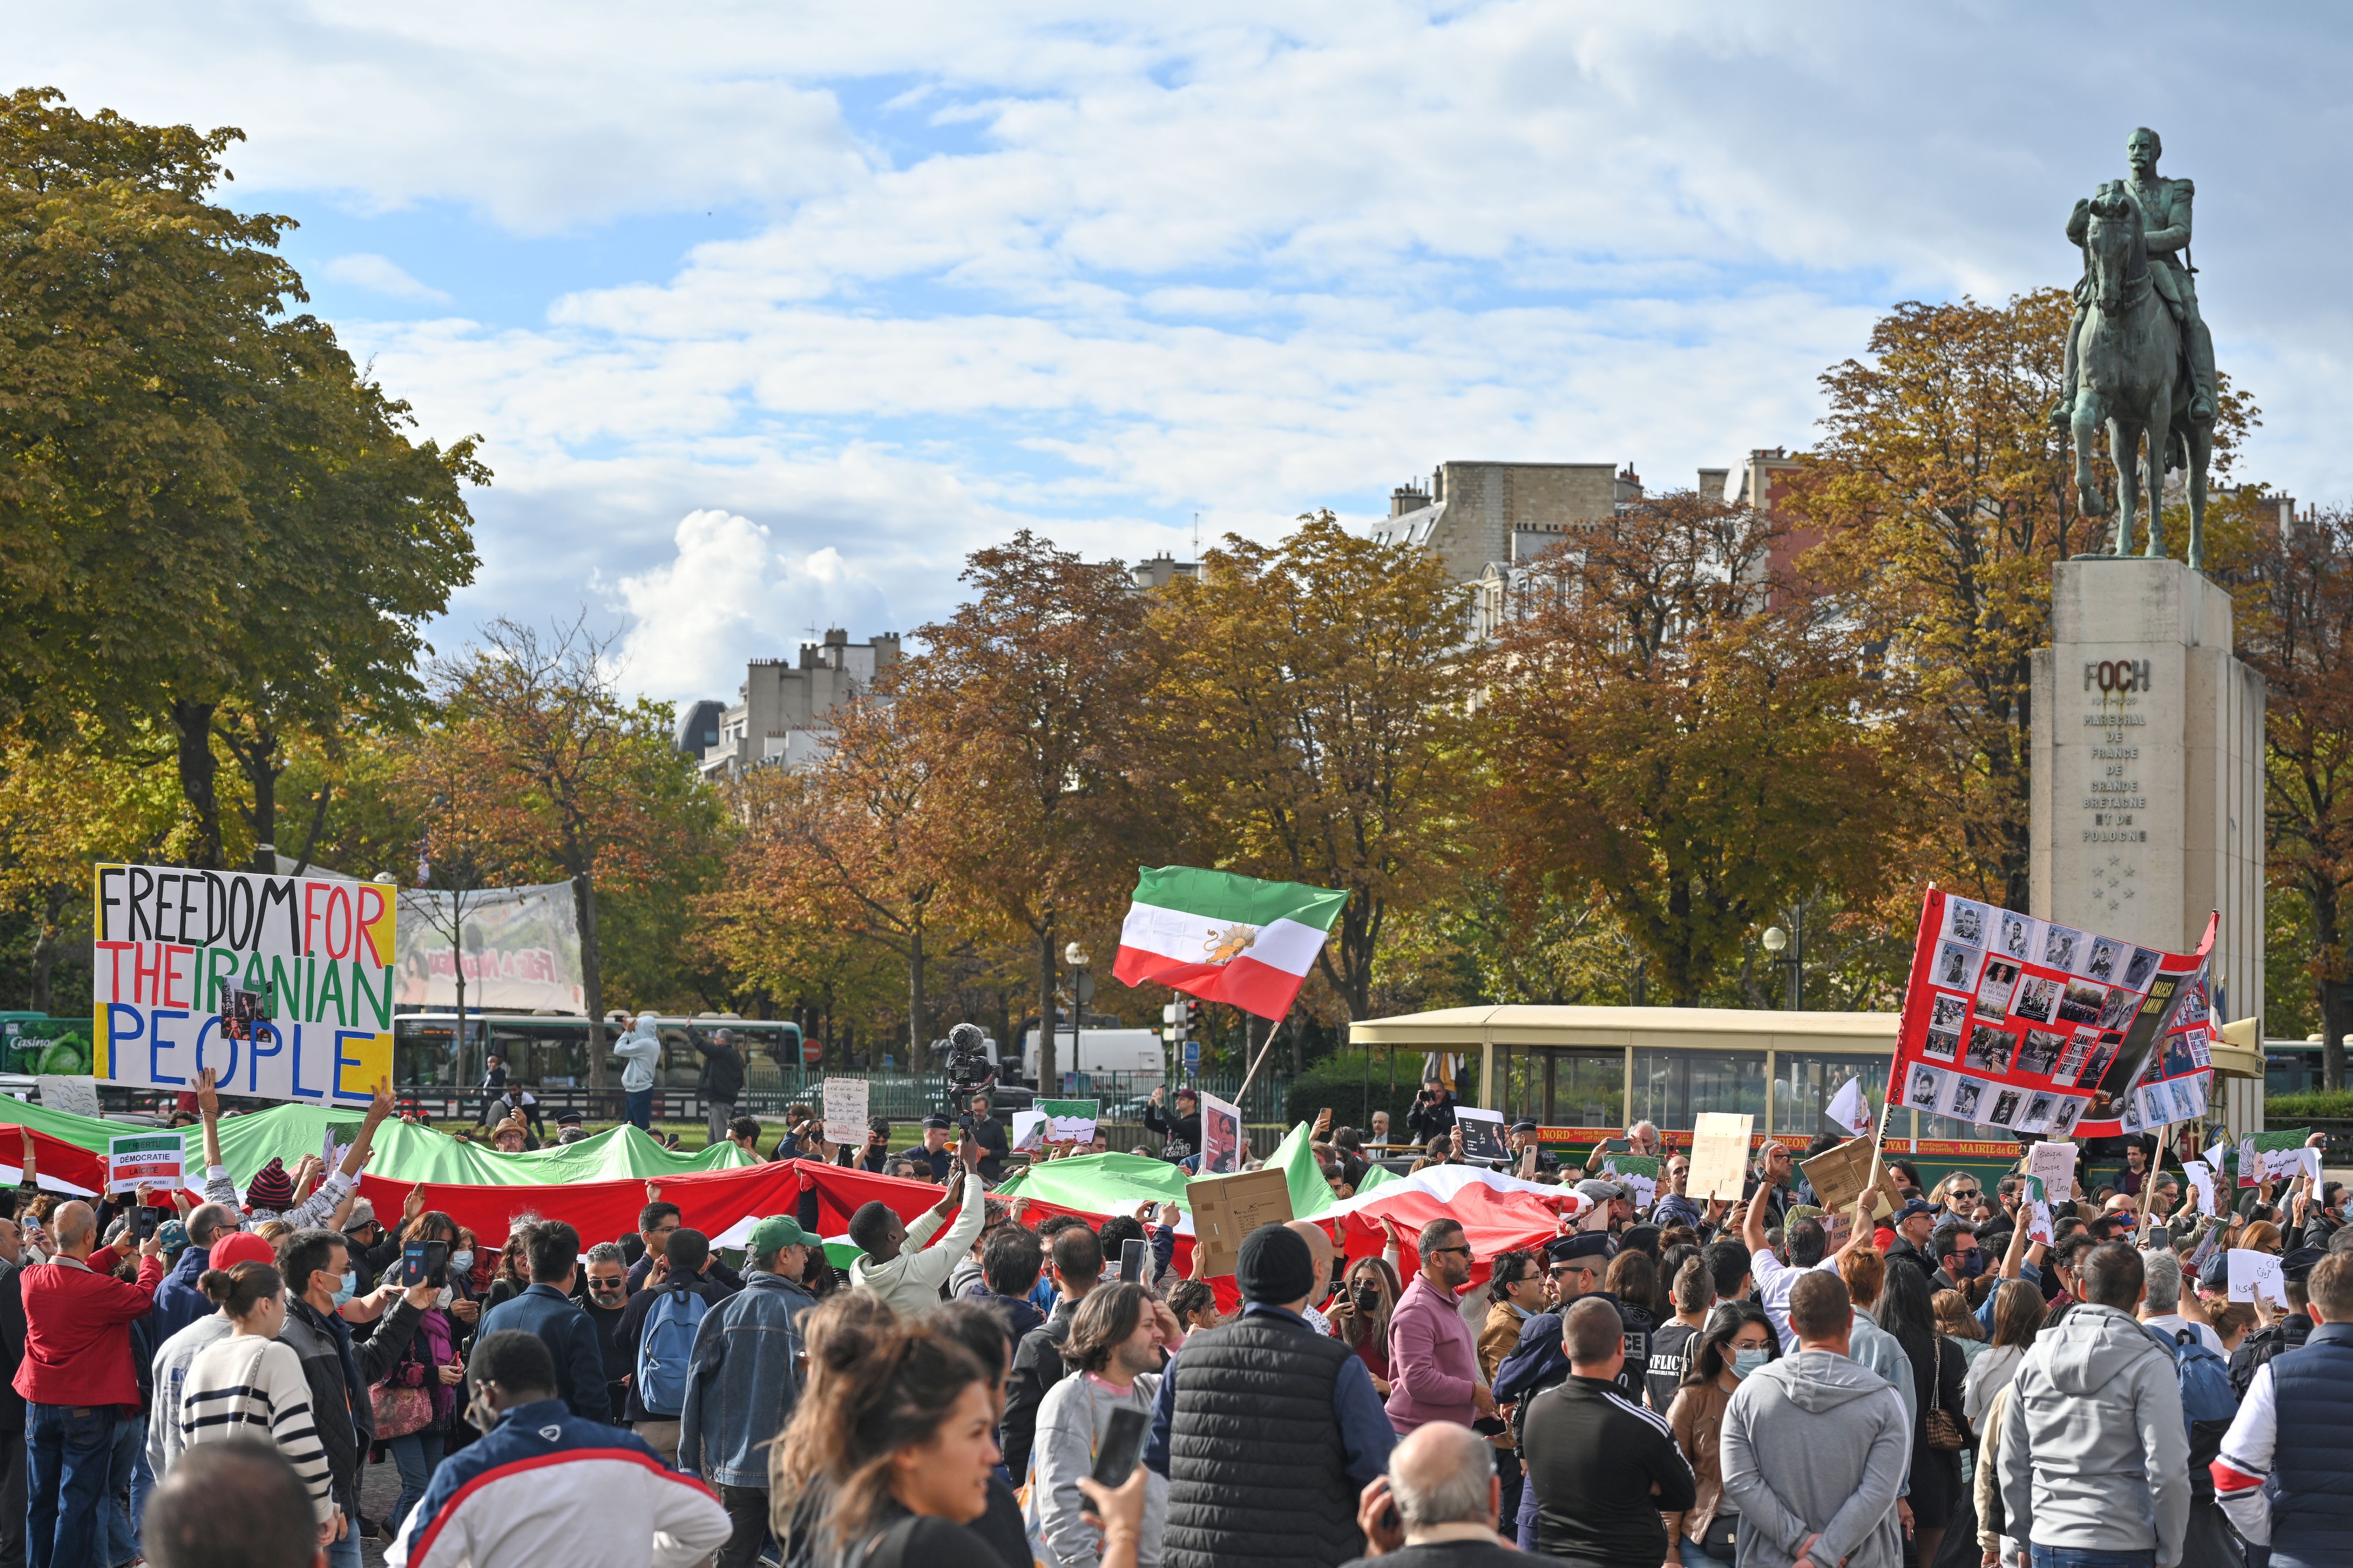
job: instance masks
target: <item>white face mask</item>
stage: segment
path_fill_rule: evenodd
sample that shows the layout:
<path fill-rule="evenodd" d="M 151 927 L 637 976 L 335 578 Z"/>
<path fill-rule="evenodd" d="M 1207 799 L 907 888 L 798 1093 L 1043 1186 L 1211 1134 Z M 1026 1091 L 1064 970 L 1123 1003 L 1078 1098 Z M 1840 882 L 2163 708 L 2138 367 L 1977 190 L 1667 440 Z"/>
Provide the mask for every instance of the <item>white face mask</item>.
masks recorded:
<path fill-rule="evenodd" d="M 435 1302 L 436 1308 L 446 1310 L 451 1303 L 454 1298 L 454 1291 L 448 1286 L 438 1289 Z"/>
<path fill-rule="evenodd" d="M 449 1266 L 454 1272 L 460 1275 L 470 1272 L 473 1265 L 474 1254 L 471 1249 L 460 1249 L 449 1255 Z"/>

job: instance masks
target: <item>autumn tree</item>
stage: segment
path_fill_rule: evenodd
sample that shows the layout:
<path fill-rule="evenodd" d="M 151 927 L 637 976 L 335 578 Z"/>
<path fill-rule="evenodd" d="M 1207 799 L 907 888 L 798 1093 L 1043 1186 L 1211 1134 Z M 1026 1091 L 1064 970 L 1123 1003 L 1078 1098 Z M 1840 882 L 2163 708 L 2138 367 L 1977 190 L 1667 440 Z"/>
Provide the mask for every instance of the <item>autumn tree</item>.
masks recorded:
<path fill-rule="evenodd" d="M 622 700 L 607 677 L 603 646 L 577 623 L 547 634 L 502 619 L 486 628 L 484 644 L 434 668 L 440 714 L 418 739 L 417 779 L 431 781 L 476 853 L 520 879 L 571 881 L 580 933 L 592 1089 L 605 1088 L 604 959 L 599 929 L 599 894 L 645 894 L 683 905 L 701 889 L 674 876 L 681 858 L 715 864 L 720 816 L 714 797 L 671 741 L 670 710 L 661 704 Z"/>
<path fill-rule="evenodd" d="M 1904 790 L 1928 806 L 1921 871 L 2012 909 L 2027 908 L 2031 842 L 2031 655 L 2049 643 L 2052 565 L 2073 553 L 2105 549 L 2113 519 L 2087 517 L 2076 507 L 2069 436 L 2046 417 L 2060 394 L 2064 339 L 2075 305 L 2067 291 L 2043 289 L 1999 305 L 1904 303 L 1875 323 L 1865 357 L 1836 364 L 1820 377 L 1830 406 L 1820 440 L 1792 474 L 1776 510 L 1821 541 L 1803 563 L 1813 590 L 1834 597 L 1865 639 L 1885 646 L 1888 701 L 1923 721 L 1922 745 L 1904 772 Z M 2212 467 L 2219 480 L 2255 411 L 2226 385 Z"/>
<path fill-rule="evenodd" d="M 1651 499 L 1584 527 L 1572 542 L 1540 555 L 1512 602 L 1494 650 L 1480 740 L 1494 783 L 1497 838 L 1504 863 L 1524 879 L 1565 875 L 1591 884 L 1648 960 L 1652 984 L 1675 1004 L 1693 1005 L 1752 931 L 1793 898 L 1823 887 L 1868 886 L 1881 864 L 1894 810 L 1886 771 L 1865 716 L 1877 697 L 1851 630 L 1825 601 L 1793 592 L 1770 569 L 1787 539 L 1770 517 L 1683 493 Z"/>
<path fill-rule="evenodd" d="M 150 858 L 166 849 L 182 821 L 177 794 L 161 749 L 151 749 L 146 761 L 126 760 L 121 749 L 100 745 L 92 736 L 64 746 L 37 744 L 20 733 L 0 740 L 0 903 L 20 905 L 33 917 L 36 933 L 26 1007 L 44 1014 L 51 1009 L 51 978 L 65 931 L 75 915 L 90 908 L 93 865 L 100 861 Z"/>
<path fill-rule="evenodd" d="M 1276 546 L 1230 537 L 1205 558 L 1198 578 L 1174 583 L 1155 600 L 1154 620 L 1166 661 L 1152 705 L 1155 744 L 1169 772 L 1180 819 L 1216 866 L 1248 875 L 1346 890 L 1351 895 L 1317 963 L 1351 1019 L 1371 1016 L 1375 969 L 1385 928 L 1395 914 L 1419 907 L 1451 886 L 1461 856 L 1473 780 L 1465 742 L 1472 672 L 1465 649 L 1469 596 L 1426 552 L 1351 534 L 1326 510 L 1307 517 Z"/>
<path fill-rule="evenodd" d="M 952 804 L 955 830 L 946 847 L 946 882 L 953 900 L 974 920 L 992 920 L 1034 942 L 1040 1004 L 1039 1084 L 1056 1082 L 1054 1009 L 1058 940 L 1109 910 L 1132 883 L 1138 860 L 1152 858 L 1165 823 L 1153 812 L 1143 720 L 1155 661 L 1147 648 L 1144 602 L 1119 563 L 1089 564 L 1025 529 L 1008 543 L 974 552 L 962 577 L 970 597 L 952 616 L 917 631 L 925 650 L 897 668 L 892 681 L 900 724 L 920 739 L 933 767 L 927 786 Z"/>
<path fill-rule="evenodd" d="M 149 717 L 177 730 L 180 783 L 193 816 L 188 863 L 223 865 L 216 720 L 225 704 L 247 707 L 252 725 L 234 754 L 248 765 L 260 840 L 273 840 L 277 739 L 297 726 L 323 736 L 353 707 L 396 711 L 417 699 L 420 630 L 475 564 L 461 486 L 488 479 L 469 440 L 447 448 L 411 441 L 409 409 L 359 374 L 327 326 L 308 315 L 280 320 L 307 296 L 276 247 L 290 220 L 234 212 L 207 201 L 237 131 L 142 126 L 108 111 L 84 118 L 51 89 L 26 89 L 0 100 L 0 708 L 41 733 L 60 734 L 69 714 L 88 712 L 120 734 Z"/>
<path fill-rule="evenodd" d="M 2242 652 L 2266 678 L 2265 867 L 2273 887 L 2301 897 L 2313 928 L 2310 973 L 2320 1019 L 2325 1086 L 2332 1091 L 2345 1087 L 2344 1037 L 2353 1029 L 2353 1001 L 2346 994 L 2353 972 L 2347 947 L 2353 901 L 2353 516 L 2341 509 L 2315 509 L 2309 518 L 2284 525 L 2274 515 L 2258 522 L 2248 577 L 2256 605 L 2241 627 Z"/>
<path fill-rule="evenodd" d="M 862 697 L 833 713 L 834 733 L 817 765 L 805 771 L 757 769 L 730 791 L 744 828 L 732 854 L 724 888 L 707 901 L 713 915 L 774 939 L 779 926 L 814 926 L 876 944 L 899 958 L 905 971 L 910 1060 L 920 1060 L 932 1037 L 926 984 L 951 844 L 962 826 L 961 809 L 935 787 L 942 753 L 955 746 L 955 737 L 937 737 L 938 746 L 922 744 L 889 700 Z M 745 953 L 746 961 L 765 970 L 766 963 Z"/>

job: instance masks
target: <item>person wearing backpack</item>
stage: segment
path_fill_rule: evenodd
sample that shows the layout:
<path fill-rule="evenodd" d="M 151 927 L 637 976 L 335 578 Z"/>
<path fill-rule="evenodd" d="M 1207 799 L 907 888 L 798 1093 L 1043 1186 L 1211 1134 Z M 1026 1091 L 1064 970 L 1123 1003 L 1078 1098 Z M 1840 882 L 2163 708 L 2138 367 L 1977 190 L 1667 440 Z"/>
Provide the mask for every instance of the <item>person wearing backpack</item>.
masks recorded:
<path fill-rule="evenodd" d="M 2179 1258 L 2162 1246 L 2142 1252 L 2146 1285 L 2139 1316 L 2143 1327 L 2173 1360 L 2189 1446 L 2189 1473 L 2192 1496 L 2184 1538 L 2184 1562 L 2195 1568 L 2235 1568 L 2244 1557 L 2219 1506 L 2211 1468 L 2241 1406 L 2218 1337 L 2209 1325 L 2180 1313 L 2181 1273 Z"/>
<path fill-rule="evenodd" d="M 682 1227 L 669 1232 L 662 1254 L 649 1270 L 643 1287 L 632 1295 L 613 1331 L 617 1343 L 628 1351 L 632 1369 L 625 1413 L 631 1428 L 670 1463 L 676 1465 L 696 1337 L 705 1316 L 738 1289 L 711 1271 L 709 1241 L 702 1232 Z"/>

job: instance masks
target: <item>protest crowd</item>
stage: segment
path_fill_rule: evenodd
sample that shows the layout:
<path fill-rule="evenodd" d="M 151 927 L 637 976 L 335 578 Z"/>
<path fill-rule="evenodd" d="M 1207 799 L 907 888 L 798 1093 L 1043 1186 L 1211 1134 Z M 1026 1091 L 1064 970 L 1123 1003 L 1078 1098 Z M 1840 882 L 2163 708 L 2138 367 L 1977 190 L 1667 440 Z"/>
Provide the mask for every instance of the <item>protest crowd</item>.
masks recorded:
<path fill-rule="evenodd" d="M 1354 1258 L 1314 1219 L 1251 1229 L 1217 1279 L 1183 1266 L 1176 1205 L 1094 1220 L 989 1195 L 1007 1154 L 983 1104 L 895 1163 L 942 1189 L 913 1219 L 877 1201 L 849 1215 L 848 1267 L 831 1261 L 810 1213 L 759 1217 L 733 1266 L 650 1184 L 634 1232 L 586 1238 L 564 1221 L 519 1216 L 494 1254 L 417 1194 L 389 1219 L 355 1193 L 388 1093 L 335 1167 L 267 1165 L 238 1192 L 221 1166 L 210 1081 L 198 1092 L 206 1198 L 164 1221 L 39 1191 L 32 1137 L 0 1231 L 0 1348 L 11 1370 L 0 1565 L 355 1565 L 369 1537 L 391 1564 L 788 1564 L 795 1568 L 1192 1568 L 1389 1561 L 1403 1568 L 1480 1568 L 1532 1554 L 1601 1568 L 2282 1568 L 2353 1560 L 2353 1241 L 2343 1187 L 2296 1174 L 2192 1206 L 2156 1137 L 2086 1141 L 2064 1196 L 2036 1208 L 2025 1176 L 1920 1178 L 1894 1159 L 1873 1223 L 1823 1206 L 1803 1167 L 1841 1142 L 1758 1148 L 1736 1199 L 1691 1195 L 1691 1154 L 1642 1122 L 1619 1142 L 1655 1183 L 1566 1165 L 1522 1122 L 1490 1179 L 1547 1196 L 1554 1234 L 1485 1258 L 1446 1214 Z M 1416 1103 L 1419 1167 L 1464 1163 L 1450 1093 L 1433 1081 Z M 1352 1188 L 1382 1140 L 1319 1123 L 1313 1150 L 1336 1192 Z M 804 1115 L 773 1158 L 864 1163 L 881 1135 L 835 1143 Z M 2226 1258 L 2276 1257 L 2285 1300 L 2233 1300 Z M 400 1492 L 381 1518 L 363 1511 L 362 1478 L 372 1462 L 396 1469 Z M 1198 1147 L 1182 1096 L 1163 1133 L 1171 1159 Z"/>

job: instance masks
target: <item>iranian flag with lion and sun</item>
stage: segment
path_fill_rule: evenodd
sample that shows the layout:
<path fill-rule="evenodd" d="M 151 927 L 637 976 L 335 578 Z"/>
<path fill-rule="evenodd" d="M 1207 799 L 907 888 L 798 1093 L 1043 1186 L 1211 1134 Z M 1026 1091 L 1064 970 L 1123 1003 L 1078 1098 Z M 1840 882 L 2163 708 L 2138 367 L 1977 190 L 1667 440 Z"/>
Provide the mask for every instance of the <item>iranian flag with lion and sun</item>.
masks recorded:
<path fill-rule="evenodd" d="M 1348 897 L 1347 893 L 1200 868 L 1170 867 L 1144 869 L 1123 926 L 1113 973 L 1124 984 L 1158 984 L 1211 1001 L 1225 1002 L 1265 1018 L 1279 1019 L 1287 1012 Z"/>

